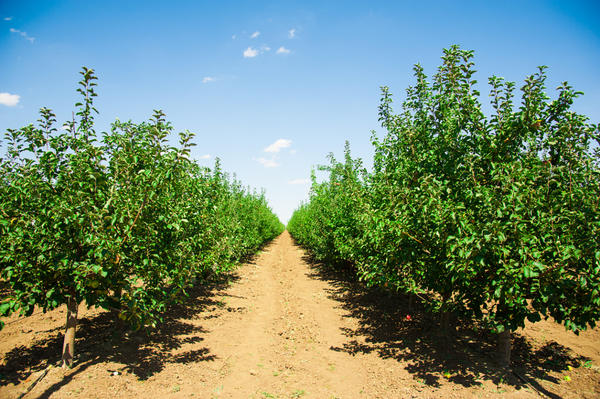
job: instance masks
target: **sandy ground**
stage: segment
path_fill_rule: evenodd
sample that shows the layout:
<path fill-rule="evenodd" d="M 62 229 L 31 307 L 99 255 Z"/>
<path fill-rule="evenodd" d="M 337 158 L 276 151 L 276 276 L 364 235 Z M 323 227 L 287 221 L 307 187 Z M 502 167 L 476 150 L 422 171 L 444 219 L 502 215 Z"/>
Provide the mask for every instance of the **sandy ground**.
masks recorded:
<path fill-rule="evenodd" d="M 442 344 L 435 321 L 417 309 L 409 313 L 407 299 L 368 289 L 346 275 L 313 263 L 285 231 L 249 263 L 241 265 L 236 271 L 207 287 L 195 290 L 185 305 L 169 310 L 164 325 L 150 333 L 128 333 L 103 311 L 80 308 L 81 321 L 77 334 L 77 364 L 71 371 L 53 367 L 25 398 L 191 397 L 204 398 L 456 398 L 485 397 L 532 398 L 539 397 L 600 398 L 600 331 L 596 329 L 577 336 L 550 321 L 540 322 L 516 334 L 514 340 L 514 373 L 500 370 L 493 361 L 493 337 L 469 327 L 459 327 L 457 339 L 450 349 Z M 24 318 L 11 318 L 0 334 L 0 398 L 16 398 L 51 365 L 58 363 L 65 309 L 57 310 Z"/>

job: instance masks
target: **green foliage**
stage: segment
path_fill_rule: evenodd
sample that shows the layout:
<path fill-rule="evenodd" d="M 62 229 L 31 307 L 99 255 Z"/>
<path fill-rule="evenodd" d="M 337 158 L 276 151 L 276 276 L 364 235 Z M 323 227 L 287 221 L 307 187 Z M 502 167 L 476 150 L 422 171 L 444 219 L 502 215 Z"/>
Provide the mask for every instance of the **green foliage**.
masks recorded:
<path fill-rule="evenodd" d="M 115 311 L 135 328 L 157 323 L 167 305 L 185 298 L 187 288 L 210 274 L 221 272 L 255 250 L 263 243 L 281 233 L 283 226 L 269 208 L 263 195 L 246 190 L 222 172 L 218 160 L 213 172 L 189 159 L 193 136 L 190 132 L 179 133 L 178 147 L 168 145 L 173 130 L 161 111 L 155 111 L 152 120 L 140 124 L 116 121 L 109 132 L 98 136 L 94 129 L 95 76 L 92 69 L 83 68 L 79 91 L 83 100 L 77 104 L 77 119 L 66 124 L 66 131 L 54 128 L 55 116 L 49 109 L 42 108 L 38 127 L 31 125 L 5 133 L 8 148 L 5 159 L 0 159 L 0 258 L 1 278 L 9 284 L 12 294 L 0 304 L 0 316 L 17 311 L 28 316 L 37 306 L 47 311 L 63 304 L 71 297 L 90 306 L 98 306 Z"/>
<path fill-rule="evenodd" d="M 369 284 L 380 285 L 419 295 L 431 310 L 448 312 L 486 322 L 494 331 L 515 330 L 527 320 L 534 321 L 551 316 L 575 332 L 594 325 L 600 318 L 600 217 L 598 202 L 600 197 L 599 128 L 570 108 L 579 94 L 566 83 L 558 87 L 557 99 L 551 100 L 545 93 L 545 66 L 524 81 L 520 106 L 515 105 L 514 84 L 497 77 L 490 78 L 492 115 L 488 117 L 483 113 L 474 77 L 473 53 L 454 46 L 444 51 L 441 65 L 430 82 L 419 65 L 414 68 L 416 84 L 409 88 L 400 114 L 392 113 L 392 97 L 387 87 L 383 88 L 379 112 L 380 120 L 387 133 L 383 139 L 372 138 L 375 151 L 373 172 L 362 176 L 351 166 L 361 164 L 348 158 L 344 165 L 332 161 L 329 180 L 318 185 L 314 180 L 310 201 L 295 212 L 288 225 L 289 232 L 320 259 L 352 262 L 359 276 Z"/>
<path fill-rule="evenodd" d="M 330 166 L 319 168 L 330 173 L 329 181 L 318 184 L 313 172 L 312 179 L 311 201 L 307 204 L 303 204 L 292 216 L 287 226 L 288 231 L 302 244 L 309 246 L 317 259 L 335 263 L 343 263 L 353 260 L 353 250 L 356 245 L 355 241 L 359 234 L 358 212 L 362 203 L 363 187 L 362 178 L 366 173 L 360 160 L 352 160 L 350 152 L 349 143 L 346 142 L 344 163 L 339 162 L 330 154 Z"/>

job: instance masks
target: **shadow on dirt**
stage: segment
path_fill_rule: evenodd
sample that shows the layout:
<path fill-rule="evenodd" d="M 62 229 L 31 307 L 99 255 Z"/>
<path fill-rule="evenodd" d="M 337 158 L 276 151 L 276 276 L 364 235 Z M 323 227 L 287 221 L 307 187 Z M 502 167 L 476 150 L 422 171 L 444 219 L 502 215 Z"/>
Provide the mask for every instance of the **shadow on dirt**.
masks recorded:
<path fill-rule="evenodd" d="M 174 355 L 170 353 L 186 344 L 202 342 L 203 338 L 198 336 L 208 332 L 187 320 L 215 318 L 224 312 L 245 312 L 247 309 L 226 307 L 224 302 L 217 299 L 216 295 L 227 295 L 224 291 L 233 283 L 240 279 L 234 267 L 232 271 L 205 279 L 205 283 L 188 290 L 189 297 L 182 304 L 171 306 L 163 315 L 164 322 L 155 329 L 147 331 L 132 332 L 109 312 L 103 312 L 90 318 L 80 318 L 77 326 L 75 368 L 63 380 L 49 387 L 40 397 L 48 397 L 70 382 L 76 375 L 96 364 L 107 363 L 124 364 L 117 370 L 107 370 L 107 372 L 129 372 L 144 380 L 164 369 L 168 363 L 180 363 L 185 364 L 211 361 L 217 358 L 205 347 Z M 30 343 L 16 347 L 4 355 L 4 360 L 0 367 L 0 385 L 17 384 L 51 364 L 55 365 L 59 364 L 63 337 L 63 328 L 52 328 L 37 333 L 45 333 L 46 338 L 34 340 Z M 243 263 L 255 264 L 258 254 L 243 257 Z M 256 250 L 268 250 L 274 241 L 270 240 Z"/>
<path fill-rule="evenodd" d="M 197 287 L 189 291 L 189 297 L 185 304 L 172 306 L 164 315 L 164 322 L 157 328 L 152 331 L 131 332 L 123 325 L 116 321 L 114 315 L 108 312 L 101 313 L 91 318 L 82 318 L 78 325 L 76 345 L 76 364 L 74 370 L 61 381 L 48 388 L 40 397 L 48 397 L 70 382 L 74 376 L 96 364 L 110 362 L 124 365 L 118 372 L 129 372 L 144 380 L 159 372 L 169 363 L 194 363 L 215 360 L 215 355 L 211 354 L 209 348 L 201 348 L 175 355 L 169 353 L 187 344 L 200 342 L 204 339 L 196 335 L 207 333 L 204 329 L 186 321 L 198 317 L 203 310 L 212 307 L 212 311 L 219 309 L 219 302 L 212 297 L 238 278 L 233 273 L 201 287 Z M 47 364 L 59 363 L 63 336 L 62 330 L 58 330 L 52 338 L 34 341 L 33 344 L 16 347 L 5 355 L 3 364 L 0 368 L 0 384 L 18 383 L 30 375 L 45 368 Z"/>
<path fill-rule="evenodd" d="M 144 380 L 164 369 L 168 363 L 180 363 L 185 364 L 211 361 L 217 358 L 205 347 L 173 355 L 172 351 L 180 348 L 186 344 L 201 342 L 203 334 L 207 331 L 187 320 L 217 317 L 224 312 L 242 312 L 246 309 L 224 307 L 215 295 L 223 294 L 229 285 L 240 279 L 235 270 L 210 279 L 203 285 L 188 290 L 189 296 L 183 304 L 171 306 L 164 314 L 164 322 L 156 328 L 150 331 L 131 332 L 109 312 L 103 312 L 90 318 L 81 318 L 78 323 L 76 345 L 76 363 L 74 369 L 59 382 L 49 387 L 40 397 L 48 397 L 70 382 L 76 375 L 94 365 L 104 363 L 115 363 L 124 365 L 117 370 L 107 370 L 107 372 L 129 372 Z M 48 364 L 59 364 L 63 337 L 63 328 L 54 328 L 45 331 L 46 337 L 14 348 L 4 355 L 4 360 L 0 367 L 0 385 L 17 384 L 33 374 L 45 369 Z M 251 263 L 255 260 L 249 256 L 246 261 Z"/>
<path fill-rule="evenodd" d="M 392 358 L 407 364 L 405 368 L 418 382 L 434 387 L 439 387 L 442 379 L 467 387 L 477 386 L 487 379 L 496 384 L 502 383 L 511 385 L 518 389 L 528 386 L 519 376 L 525 377 L 531 386 L 548 397 L 555 398 L 559 396 L 547 390 L 535 381 L 541 379 L 558 382 L 548 371 L 566 371 L 569 366 L 576 367 L 587 358 L 575 356 L 565 347 L 555 342 L 551 342 L 536 350 L 522 335 L 513 335 L 512 372 L 499 368 L 492 357 L 495 352 L 495 336 L 473 325 L 458 325 L 453 339 L 441 335 L 438 320 L 424 310 L 417 300 L 411 301 L 408 296 L 373 288 L 369 289 L 357 279 L 354 271 L 345 267 L 338 271 L 307 256 L 303 259 L 312 267 L 309 277 L 326 281 L 330 287 L 328 295 L 349 313 L 345 316 L 358 320 L 359 327 L 355 329 L 346 329 L 342 332 L 349 340 L 342 345 L 330 349 L 354 355 L 360 353 L 376 353 L 383 358 Z"/>

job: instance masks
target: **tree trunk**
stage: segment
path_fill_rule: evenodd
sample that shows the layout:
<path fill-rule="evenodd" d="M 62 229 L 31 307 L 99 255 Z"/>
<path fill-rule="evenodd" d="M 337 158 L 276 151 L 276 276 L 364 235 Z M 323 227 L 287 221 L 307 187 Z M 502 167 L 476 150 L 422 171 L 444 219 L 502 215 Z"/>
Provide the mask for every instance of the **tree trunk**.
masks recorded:
<path fill-rule="evenodd" d="M 447 311 L 443 311 L 440 315 L 440 327 L 442 335 L 448 338 L 454 337 L 456 331 L 455 330 L 455 326 L 453 322 L 452 317 L 453 316 L 452 312 Z"/>
<path fill-rule="evenodd" d="M 408 310 L 409 314 L 411 314 L 413 313 L 414 301 L 414 294 L 410 293 L 409 295 L 408 306 Z"/>
<path fill-rule="evenodd" d="M 67 316 L 66 329 L 64 339 L 62 357 L 62 367 L 64 368 L 73 366 L 74 355 L 75 353 L 75 335 L 77 323 L 78 305 L 77 299 L 73 293 L 69 298 L 67 304 Z"/>
<path fill-rule="evenodd" d="M 442 311 L 440 315 L 440 334 L 441 342 L 445 351 L 449 351 L 452 349 L 454 336 L 455 336 L 455 327 L 452 318 L 452 312 L 446 311 Z"/>
<path fill-rule="evenodd" d="M 502 368 L 507 368 L 510 366 L 511 348 L 511 333 L 509 330 L 505 330 L 498 334 L 498 341 L 497 348 L 498 362 Z"/>
<path fill-rule="evenodd" d="M 113 295 L 115 306 L 111 307 L 110 311 L 112 315 L 116 320 L 120 320 L 118 317 L 122 309 L 121 310 L 121 305 L 120 300 L 122 296 L 122 288 L 120 287 L 116 289 L 115 290 Z"/>

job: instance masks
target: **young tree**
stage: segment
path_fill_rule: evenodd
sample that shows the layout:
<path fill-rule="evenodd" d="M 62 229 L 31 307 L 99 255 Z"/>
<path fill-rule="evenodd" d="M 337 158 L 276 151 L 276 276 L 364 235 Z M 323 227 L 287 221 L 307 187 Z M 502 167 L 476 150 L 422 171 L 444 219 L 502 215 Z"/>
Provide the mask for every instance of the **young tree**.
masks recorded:
<path fill-rule="evenodd" d="M 73 364 L 78 307 L 82 303 L 113 311 L 135 329 L 158 323 L 168 305 L 185 298 L 187 289 L 200 277 L 221 271 L 282 231 L 283 226 L 268 207 L 264 197 L 243 190 L 238 183 L 231 183 L 218 166 L 212 174 L 189 159 L 193 136 L 190 132 L 179 133 L 179 147 L 168 145 L 172 128 L 161 111 L 156 111 L 150 123 L 115 122 L 100 140 L 94 129 L 93 121 L 96 78 L 92 69 L 83 68 L 79 91 L 84 100 L 78 104 L 77 119 L 67 124 L 65 132 L 54 129 L 55 116 L 49 109 L 41 109 L 40 127 L 29 126 L 7 132 L 8 152 L 0 164 L 0 276 L 11 286 L 11 295 L 0 304 L 0 317 L 18 311 L 27 317 L 37 305 L 45 311 L 67 304 L 67 319 L 62 358 L 64 368 Z M 251 215 L 220 211 L 233 208 L 245 203 L 241 210 Z"/>
<path fill-rule="evenodd" d="M 381 140 L 375 139 L 374 172 L 368 176 L 363 203 L 355 218 L 359 226 L 352 235 L 356 239 L 334 241 L 335 236 L 344 236 L 344 225 L 332 223 L 313 239 L 302 223 L 320 224 L 310 219 L 321 214 L 336 215 L 336 209 L 354 209 L 347 206 L 352 196 L 335 202 L 336 175 L 313 191 L 310 202 L 302 206 L 292 218 L 290 231 L 319 253 L 343 253 L 343 258 L 355 262 L 360 276 L 368 283 L 395 287 L 401 291 L 421 295 L 430 309 L 441 314 L 442 327 L 449 331 L 451 315 L 480 320 L 498 334 L 499 363 L 508 366 L 510 359 L 510 332 L 524 326 L 525 320 L 536 321 L 550 316 L 576 333 L 600 319 L 600 163 L 598 148 L 599 128 L 570 108 L 579 94 L 566 83 L 559 86 L 557 99 L 550 101 L 545 92 L 545 66 L 525 80 L 520 108 L 513 103 L 515 85 L 496 77 L 490 79 L 493 115 L 486 117 L 479 102 L 472 53 L 453 46 L 443 51 L 442 64 L 430 83 L 419 65 L 415 66 L 416 85 L 409 88 L 400 114 L 392 113 L 390 92 L 384 86 L 379 118 L 388 134 Z M 322 247 L 322 243 L 335 247 L 328 250 Z"/>

